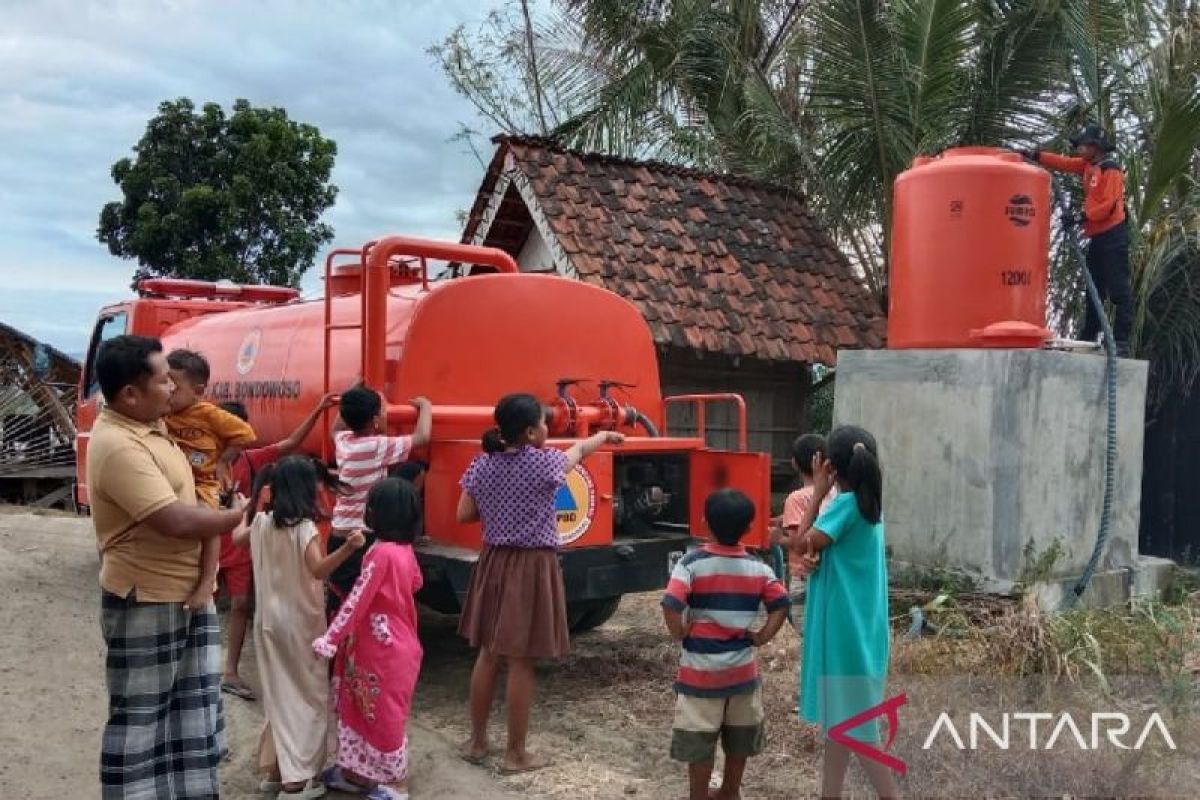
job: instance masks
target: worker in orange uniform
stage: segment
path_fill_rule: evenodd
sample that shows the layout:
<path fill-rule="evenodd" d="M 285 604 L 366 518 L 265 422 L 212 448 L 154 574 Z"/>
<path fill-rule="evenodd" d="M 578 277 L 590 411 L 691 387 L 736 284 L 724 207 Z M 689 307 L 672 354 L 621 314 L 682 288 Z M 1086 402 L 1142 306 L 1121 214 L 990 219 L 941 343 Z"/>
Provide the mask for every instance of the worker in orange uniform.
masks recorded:
<path fill-rule="evenodd" d="M 1115 148 L 1102 127 L 1089 123 L 1069 141 L 1075 148 L 1076 158 L 1036 150 L 1022 151 L 1027 157 L 1048 168 L 1082 175 L 1085 199 L 1083 212 L 1075 222 L 1083 225 L 1084 233 L 1090 240 L 1087 252 L 1087 266 L 1102 300 L 1110 300 L 1115 308 L 1115 318 L 1111 324 L 1118 356 L 1128 356 L 1134 313 L 1128 261 L 1129 244 L 1124 197 L 1124 173 L 1111 153 Z M 1086 303 L 1086 316 L 1081 339 L 1094 342 L 1101 327 L 1098 313 L 1090 301 Z"/>

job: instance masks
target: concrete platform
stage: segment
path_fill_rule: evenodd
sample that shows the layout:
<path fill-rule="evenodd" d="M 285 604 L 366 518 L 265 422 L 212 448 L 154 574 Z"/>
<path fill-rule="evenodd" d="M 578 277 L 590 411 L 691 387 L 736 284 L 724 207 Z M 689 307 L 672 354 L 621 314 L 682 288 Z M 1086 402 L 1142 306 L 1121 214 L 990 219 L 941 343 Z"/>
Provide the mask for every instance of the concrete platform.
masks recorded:
<path fill-rule="evenodd" d="M 885 475 L 884 513 L 891 557 L 919 568 L 962 571 L 990 590 L 1037 583 L 1070 587 L 1083 571 L 1097 539 L 1103 499 L 1106 420 L 1105 359 L 1100 355 L 1032 350 L 909 350 L 901 351 L 849 351 L 839 354 L 834 424 L 859 424 L 877 436 Z M 1119 600 L 1154 584 L 1152 566 L 1144 579 L 1135 577 L 1144 567 L 1137 552 L 1147 363 L 1122 359 L 1117 368 L 1117 446 L 1116 487 L 1109 538 L 1097 572 L 1109 575 L 1087 591 L 1102 603 Z"/>

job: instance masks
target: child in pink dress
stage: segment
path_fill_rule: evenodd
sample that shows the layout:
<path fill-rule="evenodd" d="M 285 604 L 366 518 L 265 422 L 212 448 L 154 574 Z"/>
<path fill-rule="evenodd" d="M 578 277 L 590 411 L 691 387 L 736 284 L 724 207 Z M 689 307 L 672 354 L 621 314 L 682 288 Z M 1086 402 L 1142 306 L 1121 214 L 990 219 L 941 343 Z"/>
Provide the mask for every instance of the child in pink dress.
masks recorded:
<path fill-rule="evenodd" d="M 333 789 L 361 794 L 372 800 L 407 800 L 408 762 L 406 724 L 422 658 L 414 595 L 422 586 L 422 576 L 411 545 L 420 527 L 421 515 L 419 499 L 411 483 L 391 477 L 374 485 L 367 495 L 364 522 L 376 539 L 363 558 L 361 573 L 325 634 L 314 641 L 313 649 L 327 659 L 336 656 L 334 686 L 338 739 L 336 765 L 323 773 L 323 784 Z"/>

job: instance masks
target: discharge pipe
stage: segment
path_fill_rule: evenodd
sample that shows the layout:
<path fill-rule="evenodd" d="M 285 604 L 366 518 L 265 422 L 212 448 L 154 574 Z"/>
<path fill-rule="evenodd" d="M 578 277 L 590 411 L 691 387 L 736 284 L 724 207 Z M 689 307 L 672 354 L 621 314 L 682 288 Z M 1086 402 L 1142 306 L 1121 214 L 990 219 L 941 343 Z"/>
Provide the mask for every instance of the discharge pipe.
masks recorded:
<path fill-rule="evenodd" d="M 552 436 L 584 436 L 594 429 L 615 429 L 628 418 L 633 418 L 637 413 L 621 414 L 622 418 L 614 423 L 608 408 L 591 405 L 580 405 L 574 411 L 575 432 L 565 429 L 566 421 L 557 416 L 563 412 L 554 406 L 549 407 L 549 425 Z M 435 423 L 454 425 L 474 425 L 487 428 L 494 425 L 494 407 L 484 405 L 448 405 L 434 404 L 431 417 Z M 405 404 L 387 404 L 387 419 L 390 424 L 410 425 L 415 424 L 418 413 L 415 407 Z"/>
<path fill-rule="evenodd" d="M 503 273 L 518 273 L 519 269 L 511 256 L 500 249 L 401 236 L 388 236 L 365 248 L 363 293 L 364 297 L 362 347 L 363 380 L 366 385 L 380 391 L 386 386 L 387 306 L 390 283 L 390 263 L 394 257 L 420 258 L 463 262 L 493 267 Z"/>
<path fill-rule="evenodd" d="M 1066 194 L 1062 190 L 1057 177 L 1052 175 L 1052 186 L 1059 209 L 1064 232 L 1071 250 L 1084 277 L 1088 299 L 1096 311 L 1101 324 L 1106 357 L 1107 428 L 1105 458 L 1105 484 L 1100 526 L 1092 553 L 1084 570 L 1072 591 L 1065 599 L 1064 606 L 1069 608 L 1075 605 L 1086 589 L 1098 565 L 1110 532 L 1114 490 L 1117 447 L 1116 442 L 1116 382 L 1117 354 L 1111 326 L 1101 297 L 1086 265 L 1086 258 L 1075 227 L 1071 224 L 1072 210 Z"/>

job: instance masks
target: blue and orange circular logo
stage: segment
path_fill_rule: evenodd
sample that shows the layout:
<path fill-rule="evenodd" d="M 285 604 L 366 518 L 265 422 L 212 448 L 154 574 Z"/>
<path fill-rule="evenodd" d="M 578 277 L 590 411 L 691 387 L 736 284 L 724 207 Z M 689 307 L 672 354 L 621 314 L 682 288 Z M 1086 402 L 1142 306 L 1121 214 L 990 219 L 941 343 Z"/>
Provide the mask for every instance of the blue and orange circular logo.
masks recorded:
<path fill-rule="evenodd" d="M 594 480 L 586 468 L 578 464 L 574 469 L 567 473 L 565 482 L 559 487 L 555 501 L 555 511 L 557 527 L 561 545 L 566 545 L 576 541 L 586 533 L 594 517 L 596 505 L 596 493 Z"/>

